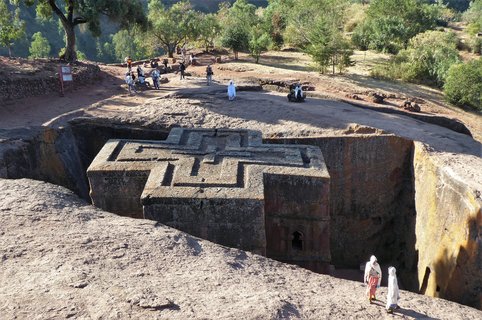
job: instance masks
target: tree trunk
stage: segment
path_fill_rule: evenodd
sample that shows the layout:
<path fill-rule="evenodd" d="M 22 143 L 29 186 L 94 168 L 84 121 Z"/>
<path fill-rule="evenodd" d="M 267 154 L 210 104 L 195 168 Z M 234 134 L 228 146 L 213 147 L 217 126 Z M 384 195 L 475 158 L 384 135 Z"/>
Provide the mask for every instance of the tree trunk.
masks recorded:
<path fill-rule="evenodd" d="M 234 50 L 235 60 L 238 60 L 238 53 L 239 52 L 235 51 Z"/>
<path fill-rule="evenodd" d="M 12 56 L 11 47 L 9 44 L 8 49 L 10 59 Z"/>
<path fill-rule="evenodd" d="M 65 22 L 67 23 L 62 23 L 65 33 L 66 42 L 66 46 L 64 54 L 60 58 L 65 60 L 68 62 L 73 62 L 77 60 L 77 56 L 75 46 L 76 48 L 76 38 L 74 28 L 75 28 L 74 24 L 69 23 Z"/>
<path fill-rule="evenodd" d="M 168 56 L 169 58 L 173 58 L 174 56 L 175 46 L 171 46 L 169 45 L 167 46 L 168 52 Z"/>

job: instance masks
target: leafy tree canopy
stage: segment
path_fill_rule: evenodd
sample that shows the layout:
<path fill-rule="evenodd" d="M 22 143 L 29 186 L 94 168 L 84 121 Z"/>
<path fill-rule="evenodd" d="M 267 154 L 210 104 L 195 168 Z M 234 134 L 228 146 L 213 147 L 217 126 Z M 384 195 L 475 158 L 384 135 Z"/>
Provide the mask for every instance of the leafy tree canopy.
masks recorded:
<path fill-rule="evenodd" d="M 193 9 L 189 1 L 182 1 L 178 2 L 169 8 L 166 8 L 160 0 L 150 0 L 148 8 L 149 12 L 148 17 L 150 25 L 149 33 L 153 38 L 153 45 L 156 47 L 161 47 L 165 48 L 169 55 L 169 57 L 173 57 L 176 46 L 185 44 L 190 39 L 196 38 L 198 34 L 199 17 Z"/>
<path fill-rule="evenodd" d="M 221 44 L 224 46 L 232 49 L 235 55 L 236 60 L 238 57 L 238 52 L 248 49 L 251 35 L 251 29 L 259 24 L 259 18 L 256 14 L 256 7 L 245 0 L 237 0 L 231 8 L 227 6 L 220 8 L 218 15 L 224 28 L 221 38 Z"/>
<path fill-rule="evenodd" d="M 29 6 L 36 6 L 37 13 L 40 17 L 49 18 L 53 15 L 58 17 L 64 29 L 66 36 L 66 40 L 65 60 L 72 61 L 76 60 L 75 41 L 75 33 L 74 28 L 78 25 L 83 24 L 87 24 L 90 31 L 95 35 L 100 35 L 101 30 L 100 19 L 102 16 L 106 16 L 120 24 L 121 27 L 126 27 L 136 23 L 143 24 L 146 22 L 144 12 L 140 0 L 11 0 L 14 4 L 18 5 L 22 2 Z"/>
<path fill-rule="evenodd" d="M 33 41 L 32 42 L 29 50 L 30 54 L 29 58 L 45 58 L 49 57 L 51 49 L 47 39 L 43 36 L 41 32 L 38 32 L 33 35 L 32 39 Z"/>
<path fill-rule="evenodd" d="M 472 2 L 471 1 L 470 8 L 465 12 L 464 16 L 464 20 L 469 24 L 468 29 L 469 33 L 474 34 L 480 32 L 482 32 L 482 0 L 476 0 Z"/>
<path fill-rule="evenodd" d="M 409 39 L 422 32 L 435 27 L 440 14 L 438 5 L 429 5 L 425 0 L 372 0 L 367 10 L 367 17 L 364 23 L 358 25 L 355 31 L 353 39 L 354 43 L 362 49 L 373 49 L 395 53 L 402 48 L 406 47 Z"/>
<path fill-rule="evenodd" d="M 24 36 L 25 32 L 25 22 L 20 19 L 20 11 L 18 8 L 14 11 L 10 11 L 5 0 L 0 0 L 0 46 L 7 47 L 9 50 L 9 56 L 11 56 L 11 47 L 15 41 L 19 39 Z"/>

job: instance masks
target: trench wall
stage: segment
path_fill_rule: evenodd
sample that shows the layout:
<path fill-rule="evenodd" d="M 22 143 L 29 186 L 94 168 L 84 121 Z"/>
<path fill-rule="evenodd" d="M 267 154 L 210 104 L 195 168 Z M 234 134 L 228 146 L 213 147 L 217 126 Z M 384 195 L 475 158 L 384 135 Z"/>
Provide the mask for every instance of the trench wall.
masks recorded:
<path fill-rule="evenodd" d="M 447 299 L 478 308 L 482 308 L 482 235 L 481 190 L 471 189 L 440 164 L 418 143 L 392 136 L 353 135 L 340 137 L 265 139 L 265 143 L 305 144 L 318 146 L 322 150 L 331 178 L 330 212 L 331 216 L 331 250 L 332 262 L 336 267 L 357 267 L 374 252 L 382 262 L 394 264 L 401 271 L 400 278 L 404 288 Z M 46 181 L 67 187 L 88 199 L 88 185 L 85 173 L 87 166 L 109 138 L 165 139 L 169 130 L 156 130 L 95 122 L 78 121 L 63 129 L 56 130 L 42 127 L 12 130 L 0 130 L 0 178 L 29 178 Z"/>
<path fill-rule="evenodd" d="M 415 249 L 415 209 L 413 193 L 412 153 L 413 145 L 412 141 L 389 135 L 353 135 L 353 136 L 281 139 L 267 139 L 268 143 L 306 144 L 320 147 L 331 177 L 330 204 L 331 226 L 330 236 L 332 263 L 338 268 L 359 268 L 360 263 L 368 259 L 374 253 L 382 263 L 397 265 L 399 277 L 403 282 L 404 288 L 417 290 L 418 284 L 413 274 L 416 270 L 417 256 Z"/>
<path fill-rule="evenodd" d="M 428 295 L 444 298 L 481 309 L 482 305 L 482 200 L 480 194 L 481 190 L 474 190 L 470 188 L 451 173 L 448 169 L 437 163 L 425 150 L 421 143 L 415 143 L 414 169 L 415 173 L 415 199 L 417 215 L 416 222 L 416 249 L 419 253 L 418 270 L 418 277 L 420 284 L 420 291 Z"/>

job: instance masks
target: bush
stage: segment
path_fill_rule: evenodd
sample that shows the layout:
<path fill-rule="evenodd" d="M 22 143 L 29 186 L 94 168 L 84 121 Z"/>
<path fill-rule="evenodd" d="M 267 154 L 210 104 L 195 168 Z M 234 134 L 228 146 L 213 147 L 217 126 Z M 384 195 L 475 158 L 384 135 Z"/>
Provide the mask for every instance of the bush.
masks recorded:
<path fill-rule="evenodd" d="M 479 55 L 482 54 L 482 38 L 480 37 L 471 37 L 468 43 L 469 50 L 474 53 Z"/>
<path fill-rule="evenodd" d="M 46 58 L 50 55 L 51 48 L 47 39 L 43 36 L 41 32 L 37 32 L 32 36 L 32 40 L 31 45 L 29 49 L 30 54 L 29 57 L 32 58 Z"/>
<path fill-rule="evenodd" d="M 391 53 L 397 53 L 401 48 L 405 48 L 409 39 L 421 32 L 435 27 L 438 21 L 444 18 L 440 6 L 433 5 L 417 0 L 372 0 L 366 12 L 366 19 L 355 27 L 352 41 L 357 46 L 362 49 L 368 48 Z"/>
<path fill-rule="evenodd" d="M 482 111 L 482 61 L 479 57 L 479 59 L 471 61 L 467 63 L 452 65 L 448 72 L 448 73 L 444 87 L 444 93 L 449 101 L 459 106 L 472 108 L 479 111 Z"/>
<path fill-rule="evenodd" d="M 408 48 L 399 52 L 397 56 L 391 60 L 387 66 L 377 68 L 372 73 L 373 76 L 404 80 L 405 81 L 435 85 L 440 87 L 444 84 L 447 73 L 451 65 L 460 61 L 457 49 L 457 39 L 454 34 L 437 31 L 427 31 L 412 38 L 409 42 Z"/>

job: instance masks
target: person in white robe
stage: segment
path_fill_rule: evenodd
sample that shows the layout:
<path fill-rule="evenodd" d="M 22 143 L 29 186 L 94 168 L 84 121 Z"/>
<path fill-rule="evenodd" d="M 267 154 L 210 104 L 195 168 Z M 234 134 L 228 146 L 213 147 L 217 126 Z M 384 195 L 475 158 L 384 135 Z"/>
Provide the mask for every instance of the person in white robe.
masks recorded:
<path fill-rule="evenodd" d="M 388 270 L 389 277 L 388 280 L 388 289 L 386 307 L 388 313 L 393 313 L 394 310 L 398 308 L 399 292 L 398 281 L 397 283 L 396 269 L 393 267 L 389 267 Z"/>
<path fill-rule="evenodd" d="M 230 80 L 227 91 L 229 100 L 232 101 L 236 98 L 236 88 L 234 84 L 233 80 Z"/>

